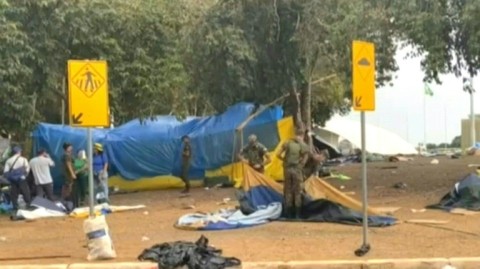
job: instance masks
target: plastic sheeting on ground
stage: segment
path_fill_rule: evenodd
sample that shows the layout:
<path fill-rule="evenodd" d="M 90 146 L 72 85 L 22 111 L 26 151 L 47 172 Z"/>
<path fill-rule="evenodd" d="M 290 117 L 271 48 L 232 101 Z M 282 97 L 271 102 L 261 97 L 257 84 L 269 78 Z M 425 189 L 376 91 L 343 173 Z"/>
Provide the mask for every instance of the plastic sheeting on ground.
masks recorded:
<path fill-rule="evenodd" d="M 468 175 L 454 185 L 450 192 L 444 195 L 438 203 L 427 207 L 431 209 L 441 209 L 449 211 L 457 208 L 461 208 L 474 211 L 480 211 L 480 177 L 474 173 Z"/>
<path fill-rule="evenodd" d="M 239 201 L 241 210 L 235 212 L 240 218 L 235 219 L 235 222 L 231 223 L 231 214 L 226 213 L 206 214 L 191 214 L 181 217 L 177 223 L 176 227 L 180 228 L 202 230 L 220 230 L 247 227 L 267 223 L 268 220 L 276 220 L 280 218 L 281 208 L 281 204 L 283 201 L 283 186 L 266 176 L 255 171 L 247 165 L 243 165 L 244 179 L 241 188 L 243 193 L 240 197 Z M 327 222 L 348 224 L 355 225 L 361 225 L 363 217 L 361 213 L 362 205 L 361 203 L 341 192 L 326 182 L 317 177 L 311 177 L 305 183 L 304 189 L 305 193 L 301 215 L 303 221 L 312 222 Z M 368 208 L 369 217 L 368 222 L 371 227 L 384 227 L 396 224 L 396 218 L 385 216 L 381 216 L 380 210 L 373 208 Z M 248 218 L 250 215 L 263 217 L 257 222 L 251 223 Z M 276 219 L 272 214 L 265 213 L 264 209 L 274 206 Z M 259 212 L 263 213 L 259 215 L 255 215 Z"/>
<path fill-rule="evenodd" d="M 18 219 L 32 220 L 44 218 L 60 217 L 64 217 L 68 216 L 66 213 L 48 209 L 41 207 L 43 208 L 37 208 L 33 210 L 18 210 L 16 214 Z"/>
<path fill-rule="evenodd" d="M 264 224 L 271 220 L 275 220 L 279 218 L 282 211 L 282 207 L 281 203 L 272 203 L 265 207 L 259 207 L 254 213 L 247 215 L 243 214 L 241 210 L 233 209 L 223 209 L 218 212 L 211 214 L 197 213 L 191 214 L 187 214 L 181 217 L 176 224 L 175 227 L 182 229 L 193 230 L 217 230 L 234 229 L 254 226 Z"/>
<path fill-rule="evenodd" d="M 93 136 L 95 141 L 103 144 L 110 163 L 112 177 L 110 181 L 110 186 L 116 186 L 123 190 L 142 190 L 182 186 L 181 182 L 176 176 L 180 174 L 181 152 L 181 137 L 188 134 L 191 138 L 193 157 L 189 176 L 193 179 L 192 185 L 196 185 L 195 179 L 202 179 L 206 176 L 232 176 L 235 165 L 232 165 L 235 136 L 235 128 L 257 109 L 256 105 L 245 103 L 241 103 L 231 107 L 222 114 L 214 116 L 198 118 L 187 118 L 184 122 L 170 116 L 158 116 L 155 121 L 148 120 L 142 125 L 139 120 L 131 121 L 114 129 L 94 129 Z M 243 131 L 243 139 L 245 144 L 249 135 L 255 133 L 266 147 L 272 151 L 279 145 L 282 140 L 292 137 L 293 133 L 293 123 L 291 119 L 283 120 L 283 112 L 280 107 L 276 106 L 267 109 L 249 123 Z M 56 163 L 60 163 L 63 143 L 68 142 L 72 143 L 75 150 L 86 149 L 86 129 L 41 123 L 33 133 L 34 150 L 45 148 L 51 155 Z M 267 169 L 274 178 L 280 177 L 278 161 L 274 161 Z M 57 187 L 61 184 L 61 166 L 57 165 L 52 173 Z"/>
<path fill-rule="evenodd" d="M 69 216 L 75 218 L 87 218 L 89 215 L 89 207 L 76 208 L 69 214 L 65 211 L 63 212 L 61 211 L 39 206 L 36 206 L 37 208 L 33 210 L 17 210 L 17 218 L 20 219 L 32 220 L 44 218 L 59 217 L 65 217 Z M 145 205 L 127 206 L 115 206 L 104 203 L 105 204 L 95 205 L 94 210 L 96 216 L 108 214 L 110 213 L 134 210 L 145 208 Z"/>

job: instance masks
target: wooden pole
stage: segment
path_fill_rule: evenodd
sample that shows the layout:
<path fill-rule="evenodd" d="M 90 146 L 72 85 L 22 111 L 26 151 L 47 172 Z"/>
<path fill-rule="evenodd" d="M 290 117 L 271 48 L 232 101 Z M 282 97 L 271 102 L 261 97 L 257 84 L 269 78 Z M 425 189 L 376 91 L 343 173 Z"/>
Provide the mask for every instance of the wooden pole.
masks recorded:
<path fill-rule="evenodd" d="M 256 117 L 265 111 L 266 109 L 290 96 L 290 93 L 289 93 L 281 96 L 269 103 L 264 106 L 259 108 L 256 112 L 247 117 L 236 129 L 238 131 L 242 132 L 246 125 Z"/>

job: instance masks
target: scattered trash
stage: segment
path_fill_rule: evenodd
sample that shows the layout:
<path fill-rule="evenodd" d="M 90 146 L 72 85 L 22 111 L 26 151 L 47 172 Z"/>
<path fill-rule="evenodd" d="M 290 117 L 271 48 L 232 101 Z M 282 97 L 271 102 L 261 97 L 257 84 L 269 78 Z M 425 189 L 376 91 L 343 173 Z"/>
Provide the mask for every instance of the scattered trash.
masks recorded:
<path fill-rule="evenodd" d="M 111 259 L 116 258 L 117 255 L 113 247 L 113 244 L 109 232 L 108 226 L 104 215 L 101 215 L 94 218 L 89 218 L 84 221 L 84 231 L 88 240 L 88 250 L 89 252 L 87 258 L 88 261 L 99 260 Z"/>
<path fill-rule="evenodd" d="M 423 219 L 413 219 L 405 221 L 405 223 L 420 224 L 445 224 L 449 223 L 449 221 L 443 220 L 424 219 Z"/>
<path fill-rule="evenodd" d="M 202 235 L 195 243 L 182 241 L 171 242 L 155 245 L 148 249 L 146 249 L 139 255 L 138 260 L 143 261 L 150 261 L 158 263 L 158 268 L 177 268 L 185 266 L 189 269 L 203 268 L 216 269 L 241 266 L 241 262 L 239 259 L 232 257 L 224 257 L 220 256 L 221 250 L 208 245 L 208 239 Z"/>
<path fill-rule="evenodd" d="M 144 236 L 141 238 L 141 241 L 145 242 L 143 241 L 148 241 L 151 239 L 148 237 Z"/>
<path fill-rule="evenodd" d="M 340 188 L 340 189 L 344 190 L 342 189 L 345 189 L 345 186 L 341 185 Z"/>
<path fill-rule="evenodd" d="M 450 265 L 444 265 L 446 266 L 442 267 L 442 269 L 455 269 L 457 268 Z"/>
<path fill-rule="evenodd" d="M 353 192 L 344 192 L 345 195 L 350 195 L 351 196 L 355 195 L 355 192 L 351 191 Z"/>
<path fill-rule="evenodd" d="M 1 238 L 0 236 L 0 240 L 1 242 L 5 242 L 7 239 L 7 238 L 2 236 Z"/>
<path fill-rule="evenodd" d="M 469 210 L 461 208 L 455 208 L 451 210 L 450 209 L 449 213 L 461 215 L 475 215 L 480 214 L 480 212 L 476 211 Z"/>
<path fill-rule="evenodd" d="M 429 163 L 434 164 L 439 164 L 439 163 L 438 159 L 434 159 Z"/>
<path fill-rule="evenodd" d="M 400 162 L 409 161 L 413 161 L 414 159 L 412 158 L 400 156 L 393 156 L 388 158 L 389 162 Z"/>
<path fill-rule="evenodd" d="M 329 177 L 329 178 L 333 178 L 338 179 L 344 181 L 351 180 L 351 177 L 346 176 L 346 175 L 334 173 L 331 173 Z"/>
<path fill-rule="evenodd" d="M 227 198 L 229 197 L 225 198 L 224 198 L 222 202 L 218 202 L 217 205 L 224 205 L 228 204 L 231 200 L 231 198 Z"/>
<path fill-rule="evenodd" d="M 145 215 L 149 215 L 149 212 L 148 211 L 144 211 L 143 214 Z"/>
<path fill-rule="evenodd" d="M 208 187 L 203 188 L 208 191 L 209 190 L 211 189 Z"/>
<path fill-rule="evenodd" d="M 426 209 L 411 209 L 411 212 L 414 213 L 421 213 L 426 212 Z"/>
<path fill-rule="evenodd" d="M 450 155 L 450 158 L 453 159 L 459 159 L 461 156 L 461 154 L 457 153 Z"/>
<path fill-rule="evenodd" d="M 409 186 L 407 184 L 403 182 L 400 182 L 395 184 L 394 183 L 393 188 L 400 189 L 405 189 Z"/>

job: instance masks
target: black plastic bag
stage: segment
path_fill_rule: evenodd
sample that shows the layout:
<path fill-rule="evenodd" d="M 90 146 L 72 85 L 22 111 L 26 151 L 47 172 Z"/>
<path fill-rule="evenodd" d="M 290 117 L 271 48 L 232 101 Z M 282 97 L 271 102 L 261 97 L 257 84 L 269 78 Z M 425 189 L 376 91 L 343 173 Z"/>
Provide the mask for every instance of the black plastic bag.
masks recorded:
<path fill-rule="evenodd" d="M 225 257 L 221 256 L 221 250 L 208 246 L 208 239 L 202 235 L 195 243 L 183 241 L 179 241 L 160 244 L 155 245 L 148 249 L 145 249 L 139 257 L 137 258 L 142 261 L 150 261 L 158 263 L 159 268 L 166 269 L 174 269 L 182 266 L 186 266 L 190 269 L 222 269 L 241 265 L 241 261 L 239 259 L 232 257 Z"/>

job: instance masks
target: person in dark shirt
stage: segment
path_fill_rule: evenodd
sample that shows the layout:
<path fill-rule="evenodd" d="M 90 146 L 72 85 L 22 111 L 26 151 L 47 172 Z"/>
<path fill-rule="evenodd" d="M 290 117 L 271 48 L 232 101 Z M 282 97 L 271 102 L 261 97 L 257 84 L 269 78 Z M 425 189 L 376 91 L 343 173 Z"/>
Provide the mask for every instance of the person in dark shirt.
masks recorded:
<path fill-rule="evenodd" d="M 182 153 L 181 176 L 182 181 L 185 183 L 185 189 L 181 192 L 185 194 L 189 193 L 190 189 L 190 184 L 188 176 L 189 169 L 192 156 L 192 151 L 189 137 L 185 135 L 185 136 L 182 137 L 183 146 Z"/>
<path fill-rule="evenodd" d="M 64 151 L 63 155 L 62 160 L 64 179 L 62 190 L 62 199 L 65 200 L 72 200 L 72 193 L 74 180 L 76 180 L 76 176 L 75 172 L 73 168 L 73 159 L 72 154 L 73 148 L 71 144 L 69 143 L 64 143 L 63 147 Z"/>

